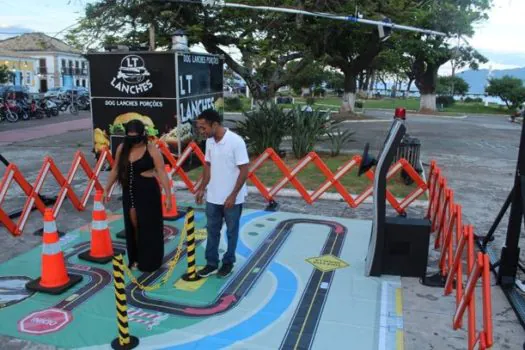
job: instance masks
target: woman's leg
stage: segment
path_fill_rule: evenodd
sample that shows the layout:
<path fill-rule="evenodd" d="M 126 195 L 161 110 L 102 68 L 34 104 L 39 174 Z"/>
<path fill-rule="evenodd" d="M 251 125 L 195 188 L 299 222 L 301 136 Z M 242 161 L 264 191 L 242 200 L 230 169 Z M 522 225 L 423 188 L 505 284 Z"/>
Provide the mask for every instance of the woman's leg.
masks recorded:
<path fill-rule="evenodd" d="M 135 208 L 131 208 L 130 211 L 130 219 L 132 224 L 132 228 L 133 234 L 132 239 L 134 239 L 134 244 L 137 248 L 138 250 L 138 223 L 136 210 Z M 136 262 L 132 265 L 136 267 L 137 266 L 137 262 Z"/>

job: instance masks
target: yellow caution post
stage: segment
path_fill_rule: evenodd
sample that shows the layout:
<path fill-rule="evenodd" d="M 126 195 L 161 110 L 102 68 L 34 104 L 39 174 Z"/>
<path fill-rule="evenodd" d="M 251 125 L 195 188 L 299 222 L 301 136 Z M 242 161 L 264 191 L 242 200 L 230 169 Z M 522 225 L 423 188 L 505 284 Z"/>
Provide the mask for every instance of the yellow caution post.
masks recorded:
<path fill-rule="evenodd" d="M 196 271 L 195 252 L 196 243 L 195 234 L 194 212 L 193 208 L 189 207 L 186 215 L 185 224 L 184 230 L 186 231 L 187 241 L 187 273 L 182 276 L 182 280 L 191 282 L 201 280 Z"/>
<path fill-rule="evenodd" d="M 139 345 L 139 339 L 129 334 L 128 318 L 127 313 L 127 301 L 125 289 L 123 256 L 120 254 L 112 258 L 113 266 L 114 286 L 115 292 L 117 317 L 118 335 L 111 343 L 111 347 L 114 349 L 133 349 Z"/>

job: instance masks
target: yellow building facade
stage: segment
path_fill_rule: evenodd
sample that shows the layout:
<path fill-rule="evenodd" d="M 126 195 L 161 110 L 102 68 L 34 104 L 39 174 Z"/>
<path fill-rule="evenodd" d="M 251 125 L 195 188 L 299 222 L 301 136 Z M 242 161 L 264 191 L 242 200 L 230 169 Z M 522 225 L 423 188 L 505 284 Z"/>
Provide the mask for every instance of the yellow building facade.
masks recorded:
<path fill-rule="evenodd" d="M 13 73 L 7 85 L 20 85 L 28 88 L 30 92 L 38 92 L 37 82 L 38 83 L 37 71 L 38 63 L 38 59 L 20 53 L 4 50 L 0 50 L 0 66 L 7 66 L 8 70 Z"/>

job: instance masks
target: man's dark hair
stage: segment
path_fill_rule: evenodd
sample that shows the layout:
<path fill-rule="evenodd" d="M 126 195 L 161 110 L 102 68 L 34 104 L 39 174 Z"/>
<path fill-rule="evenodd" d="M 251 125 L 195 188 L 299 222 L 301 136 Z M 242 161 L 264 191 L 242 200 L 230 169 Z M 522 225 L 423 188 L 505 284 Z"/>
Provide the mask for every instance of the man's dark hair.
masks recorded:
<path fill-rule="evenodd" d="M 204 111 L 196 118 L 198 119 L 202 119 L 206 120 L 211 126 L 214 122 L 216 122 L 221 125 L 221 117 L 219 113 L 213 109 L 208 109 Z"/>

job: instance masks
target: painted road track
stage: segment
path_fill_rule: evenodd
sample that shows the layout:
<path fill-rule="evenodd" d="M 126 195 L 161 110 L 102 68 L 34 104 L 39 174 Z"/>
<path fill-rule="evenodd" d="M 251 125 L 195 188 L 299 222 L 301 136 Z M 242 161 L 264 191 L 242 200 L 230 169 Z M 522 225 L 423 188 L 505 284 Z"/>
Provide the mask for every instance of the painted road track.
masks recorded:
<path fill-rule="evenodd" d="M 292 219 L 282 221 L 276 227 L 250 256 L 246 262 L 236 274 L 230 279 L 225 287 L 212 303 L 202 306 L 193 306 L 177 302 L 155 299 L 147 295 L 136 286 L 128 286 L 131 290 L 131 297 L 129 303 L 134 306 L 176 315 L 203 317 L 220 314 L 229 310 L 239 303 L 248 293 L 265 271 L 268 265 L 276 255 L 290 234 L 294 225 L 303 224 L 326 225 L 331 229 L 322 252 L 339 256 L 346 232 L 346 228 L 336 222 L 308 219 Z M 328 294 L 330 282 L 333 276 L 333 271 L 324 273 L 315 269 L 304 292 L 313 298 L 303 297 L 291 325 L 291 329 L 299 328 L 303 330 L 300 335 L 291 331 L 289 335 L 289 342 L 311 342 L 313 335 L 303 331 L 316 326 L 319 321 L 320 313 L 315 312 L 321 304 L 321 309 Z M 141 276 L 140 282 L 147 285 L 152 283 L 165 272 L 166 266 L 153 273 Z M 165 262 L 169 261 L 175 253 L 175 249 L 165 258 Z M 324 282 L 329 283 L 325 289 L 320 290 L 319 285 Z M 315 310 L 311 310 L 315 304 Z M 308 314 L 306 320 L 304 314 Z M 302 324 L 300 320 L 305 320 Z"/>
<path fill-rule="evenodd" d="M 309 349 L 314 339 L 316 332 L 329 291 L 335 270 L 324 272 L 316 268 L 313 271 L 305 288 L 301 299 L 281 344 L 281 349 Z M 322 250 L 322 255 L 332 255 L 339 258 L 347 232 L 346 228 L 338 223 L 330 221 L 306 220 L 301 220 L 301 223 L 306 223 L 318 225 L 325 225 L 330 227 L 330 232 Z"/>

